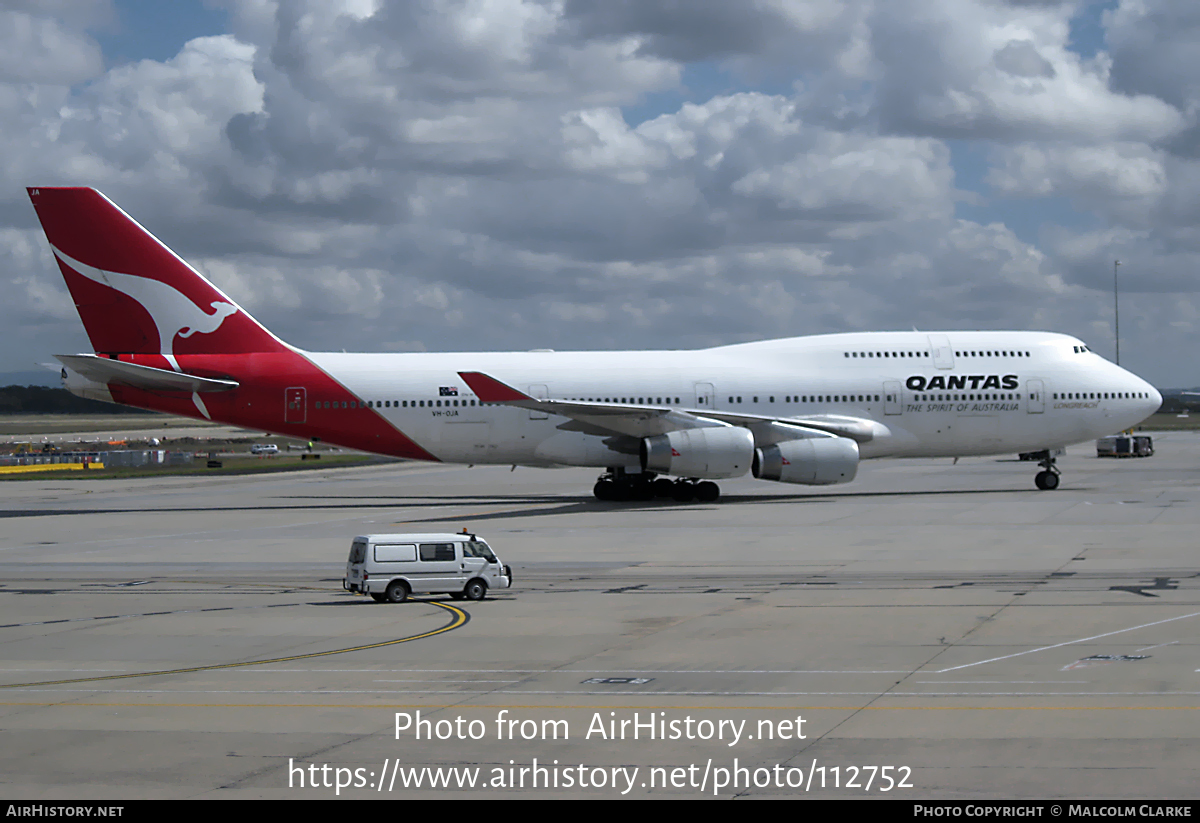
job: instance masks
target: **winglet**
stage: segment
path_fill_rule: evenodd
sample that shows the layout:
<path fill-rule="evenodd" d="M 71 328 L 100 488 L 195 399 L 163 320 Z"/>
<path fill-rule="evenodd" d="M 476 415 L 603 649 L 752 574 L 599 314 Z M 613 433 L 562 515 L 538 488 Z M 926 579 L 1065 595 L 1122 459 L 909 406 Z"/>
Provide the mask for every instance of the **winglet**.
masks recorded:
<path fill-rule="evenodd" d="M 532 400 L 535 399 L 485 374 L 478 372 L 458 372 L 460 376 L 477 396 L 481 402 L 508 403 Z"/>

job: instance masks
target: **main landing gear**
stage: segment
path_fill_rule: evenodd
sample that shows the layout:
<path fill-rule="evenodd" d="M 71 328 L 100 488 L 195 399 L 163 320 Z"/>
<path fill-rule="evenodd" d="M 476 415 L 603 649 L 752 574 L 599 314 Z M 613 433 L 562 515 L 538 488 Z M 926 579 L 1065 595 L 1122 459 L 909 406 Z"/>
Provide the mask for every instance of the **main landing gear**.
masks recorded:
<path fill-rule="evenodd" d="M 1035 477 L 1035 484 L 1039 490 L 1053 490 L 1059 487 L 1060 474 L 1055 464 L 1055 457 L 1047 450 L 1037 453 L 1038 465 L 1043 469 Z"/>
<path fill-rule="evenodd" d="M 659 498 L 669 498 L 681 503 L 696 500 L 703 502 L 714 502 L 721 496 L 718 485 L 710 481 L 700 481 L 681 479 L 673 481 L 664 477 L 657 477 L 654 473 L 628 474 L 621 468 L 609 470 L 597 480 L 593 490 L 595 497 L 603 501 L 647 501 Z"/>

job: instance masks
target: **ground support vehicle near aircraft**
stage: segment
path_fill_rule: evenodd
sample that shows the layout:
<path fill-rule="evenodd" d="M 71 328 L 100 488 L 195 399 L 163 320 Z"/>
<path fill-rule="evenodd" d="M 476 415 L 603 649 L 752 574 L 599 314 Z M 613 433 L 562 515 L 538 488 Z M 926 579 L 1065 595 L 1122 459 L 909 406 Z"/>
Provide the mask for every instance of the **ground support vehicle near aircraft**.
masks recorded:
<path fill-rule="evenodd" d="M 1152 437 L 1148 435 L 1139 435 L 1119 434 L 1100 438 L 1096 441 L 1097 457 L 1150 457 L 1154 454 Z"/>
<path fill-rule="evenodd" d="M 61 356 L 65 386 L 78 395 L 397 457 L 454 463 L 597 467 L 605 471 L 592 491 L 602 500 L 642 499 L 657 495 L 715 500 L 718 480 L 746 476 L 789 484 L 824 485 L 851 482 L 862 459 L 1037 453 L 1037 488 L 1057 488 L 1056 450 L 1136 425 L 1160 406 L 1161 394 L 1135 375 L 1101 358 L 1073 336 L 1044 332 L 1004 331 L 846 333 L 761 341 L 693 351 L 346 354 L 305 352 L 280 340 L 99 192 L 89 188 L 30 188 L 29 194 L 95 351 Z"/>
<path fill-rule="evenodd" d="M 378 602 L 403 602 L 411 594 L 449 594 L 453 599 L 483 600 L 489 588 L 502 589 L 511 587 L 512 576 L 511 568 L 501 563 L 487 543 L 472 533 L 456 534 L 384 534 L 357 536 L 353 540 L 343 583 L 345 590 L 369 595 Z"/>

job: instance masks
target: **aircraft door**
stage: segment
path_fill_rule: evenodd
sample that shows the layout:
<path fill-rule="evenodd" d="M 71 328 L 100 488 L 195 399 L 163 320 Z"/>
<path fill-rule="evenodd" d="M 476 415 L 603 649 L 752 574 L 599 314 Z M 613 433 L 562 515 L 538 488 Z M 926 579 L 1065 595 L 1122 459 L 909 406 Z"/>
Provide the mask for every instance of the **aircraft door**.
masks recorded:
<path fill-rule="evenodd" d="M 901 415 L 902 409 L 901 384 L 897 381 L 885 381 L 883 385 L 884 405 L 884 415 Z"/>
<path fill-rule="evenodd" d="M 1032 414 L 1039 414 L 1044 412 L 1045 405 L 1044 388 L 1043 380 L 1038 379 L 1029 379 L 1027 382 L 1027 413 Z"/>
<path fill-rule="evenodd" d="M 306 422 L 306 387 L 287 387 L 285 391 L 285 423 L 295 423 L 302 424 Z"/>
<path fill-rule="evenodd" d="M 715 410 L 715 390 L 713 384 L 709 383 L 695 383 L 694 386 L 696 397 L 696 407 L 700 409 L 709 410 Z"/>
<path fill-rule="evenodd" d="M 532 397 L 536 399 L 543 400 L 548 398 L 548 387 L 545 385 L 530 385 L 527 392 Z M 531 408 L 529 415 L 529 420 L 543 420 L 548 419 L 548 414 Z"/>
<path fill-rule="evenodd" d="M 931 349 L 931 356 L 935 367 L 939 369 L 950 369 L 954 367 L 954 352 L 947 335 L 932 334 L 928 336 Z"/>

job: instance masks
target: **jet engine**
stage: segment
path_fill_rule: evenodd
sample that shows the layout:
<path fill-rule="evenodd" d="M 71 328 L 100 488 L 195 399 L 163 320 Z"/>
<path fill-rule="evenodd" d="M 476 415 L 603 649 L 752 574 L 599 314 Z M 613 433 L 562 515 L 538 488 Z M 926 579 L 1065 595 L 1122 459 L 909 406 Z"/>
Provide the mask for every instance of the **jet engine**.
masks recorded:
<path fill-rule="evenodd" d="M 855 477 L 859 461 L 859 446 L 854 440 L 843 437 L 831 437 L 791 440 L 756 449 L 752 468 L 754 478 L 799 484 L 816 485 L 828 485 L 850 482 Z"/>
<path fill-rule="evenodd" d="M 720 426 L 680 430 L 645 438 L 641 441 L 640 454 L 642 470 L 681 477 L 717 479 L 737 477 L 746 474 L 753 460 L 754 451 L 753 436 L 747 429 L 731 426 Z"/>

